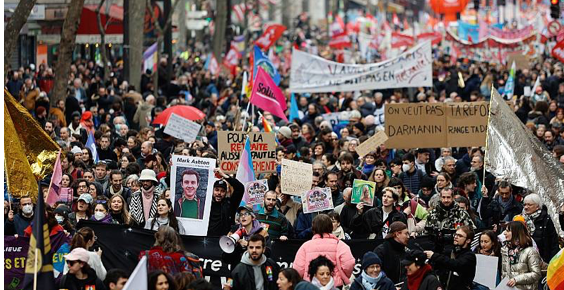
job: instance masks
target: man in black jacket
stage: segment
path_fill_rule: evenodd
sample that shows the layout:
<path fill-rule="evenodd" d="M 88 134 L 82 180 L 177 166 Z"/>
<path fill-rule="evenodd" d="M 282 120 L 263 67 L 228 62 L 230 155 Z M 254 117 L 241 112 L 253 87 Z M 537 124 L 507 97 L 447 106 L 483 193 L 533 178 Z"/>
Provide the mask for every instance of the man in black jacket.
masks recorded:
<path fill-rule="evenodd" d="M 244 191 L 244 185 L 236 179 L 230 177 L 219 168 L 214 171 L 224 179 L 217 180 L 214 184 L 213 194 L 208 231 L 208 236 L 220 236 L 225 235 L 230 231 L 231 227 L 234 223 L 236 211 L 243 197 Z M 227 182 L 233 187 L 233 191 L 230 197 L 226 197 L 227 189 Z"/>
<path fill-rule="evenodd" d="M 510 183 L 506 181 L 500 181 L 497 191 L 493 198 L 487 195 L 483 195 L 479 211 L 482 216 L 483 220 L 489 228 L 495 224 L 509 222 L 513 220 L 514 216 L 521 214 L 523 207 L 522 203 L 518 202 L 515 198 L 512 192 L 512 187 Z"/>
<path fill-rule="evenodd" d="M 409 239 L 409 232 L 406 224 L 400 221 L 395 221 L 390 226 L 390 231 L 387 235 L 383 243 L 376 247 L 374 251 L 382 261 L 382 269 L 391 280 L 396 284 L 402 282 L 406 277 L 406 270 L 401 264 L 402 259 L 406 258 L 406 249 Z"/>
<path fill-rule="evenodd" d="M 445 254 L 441 254 L 430 251 L 425 251 L 425 253 L 430 260 L 431 264 L 433 264 L 433 268 L 437 270 L 439 274 L 439 279 L 446 288 L 447 290 L 454 289 L 470 289 L 475 276 L 477 260 L 475 254 L 470 250 L 470 245 L 474 235 L 473 229 L 467 226 L 461 226 L 456 232 L 454 236 L 454 249 L 450 252 L 445 252 Z"/>
<path fill-rule="evenodd" d="M 268 290 L 274 290 L 278 289 L 276 282 L 278 278 L 279 268 L 277 263 L 264 255 L 266 242 L 264 237 L 260 234 L 256 234 L 251 236 L 248 242 L 247 251 L 244 253 L 240 263 L 236 266 L 232 272 L 233 283 L 231 287 L 224 285 L 224 288 L 235 290 L 255 290 L 259 289 Z"/>

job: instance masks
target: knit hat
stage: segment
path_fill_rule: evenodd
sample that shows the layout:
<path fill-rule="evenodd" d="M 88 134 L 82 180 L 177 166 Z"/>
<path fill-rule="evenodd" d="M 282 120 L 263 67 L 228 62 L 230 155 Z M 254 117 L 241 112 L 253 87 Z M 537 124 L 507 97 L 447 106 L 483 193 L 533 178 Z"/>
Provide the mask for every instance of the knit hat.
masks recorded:
<path fill-rule="evenodd" d="M 382 263 L 381 259 L 380 259 L 376 253 L 370 251 L 366 253 L 365 253 L 362 260 L 362 264 L 361 266 L 362 270 L 364 270 L 370 266 L 376 264 L 381 265 Z"/>
<path fill-rule="evenodd" d="M 290 128 L 286 126 L 282 126 L 279 130 L 278 132 L 286 138 L 291 138 L 291 136 L 292 132 Z"/>
<path fill-rule="evenodd" d="M 427 176 L 424 176 L 421 182 L 420 188 L 426 188 L 430 189 L 434 188 L 435 184 L 434 180 L 431 178 Z"/>
<path fill-rule="evenodd" d="M 362 132 L 364 132 L 365 128 L 364 124 L 360 123 L 357 123 L 353 126 L 355 127 L 361 131 Z"/>
<path fill-rule="evenodd" d="M 294 289 L 297 290 L 319 290 L 319 288 L 311 283 L 307 281 L 301 281 L 296 285 Z"/>
<path fill-rule="evenodd" d="M 82 151 L 78 146 L 74 146 L 71 150 L 71 153 L 75 154 L 80 153 L 81 155 Z"/>
<path fill-rule="evenodd" d="M 393 238 L 393 234 L 396 232 L 398 232 L 407 229 L 407 225 L 404 223 L 400 221 L 394 221 L 390 226 L 388 234 L 385 237 L 385 239 L 388 239 Z"/>

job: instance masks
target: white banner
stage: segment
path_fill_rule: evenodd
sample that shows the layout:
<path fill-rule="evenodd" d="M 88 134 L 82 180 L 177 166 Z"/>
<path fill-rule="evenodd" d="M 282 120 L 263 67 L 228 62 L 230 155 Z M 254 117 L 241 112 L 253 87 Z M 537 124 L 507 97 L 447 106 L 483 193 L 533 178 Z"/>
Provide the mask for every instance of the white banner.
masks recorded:
<path fill-rule="evenodd" d="M 427 41 L 409 50 L 395 58 L 378 63 L 362 65 L 343 64 L 331 61 L 297 50 L 293 50 L 290 80 L 290 91 L 297 93 L 316 93 L 323 92 L 368 90 L 413 87 L 432 87 L 432 59 L 431 42 Z"/>

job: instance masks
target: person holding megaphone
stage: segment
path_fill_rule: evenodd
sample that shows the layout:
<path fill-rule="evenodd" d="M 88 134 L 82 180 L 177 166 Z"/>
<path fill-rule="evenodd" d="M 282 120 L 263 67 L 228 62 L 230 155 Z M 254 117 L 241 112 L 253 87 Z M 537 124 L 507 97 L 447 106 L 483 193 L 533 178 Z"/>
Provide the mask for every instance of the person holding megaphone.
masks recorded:
<path fill-rule="evenodd" d="M 220 245 L 223 251 L 229 254 L 236 252 L 240 253 L 244 251 L 248 244 L 248 239 L 255 234 L 259 234 L 267 238 L 268 236 L 268 232 L 256 218 L 256 216 L 251 207 L 247 206 L 240 206 L 237 210 L 237 214 L 236 218 L 238 225 L 234 226 L 231 232 L 229 232 L 227 236 L 223 236 L 220 240 Z"/>

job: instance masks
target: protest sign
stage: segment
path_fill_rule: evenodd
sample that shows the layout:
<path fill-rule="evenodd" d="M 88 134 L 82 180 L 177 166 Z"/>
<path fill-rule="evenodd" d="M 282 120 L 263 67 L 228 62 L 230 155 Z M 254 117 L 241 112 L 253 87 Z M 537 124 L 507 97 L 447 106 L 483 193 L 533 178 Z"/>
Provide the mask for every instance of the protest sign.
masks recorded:
<path fill-rule="evenodd" d="M 375 192 L 376 184 L 375 182 L 365 181 L 366 180 L 355 179 L 353 182 L 353 186 L 351 198 L 351 203 L 356 204 L 362 203 L 368 206 L 373 206 Z"/>
<path fill-rule="evenodd" d="M 515 62 L 517 71 L 518 70 L 522 70 L 531 68 L 530 64 L 530 60 L 529 56 L 521 54 L 522 53 L 509 53 L 507 57 L 507 63 L 510 64 L 514 62 Z"/>
<path fill-rule="evenodd" d="M 312 182 L 313 176 L 313 172 L 312 165 L 307 163 L 299 162 L 294 161 L 286 159 L 282 159 L 281 177 L 281 187 L 282 193 L 287 194 L 301 196 L 303 192 L 310 190 Z"/>
<path fill-rule="evenodd" d="M 256 132 L 249 134 L 251 142 L 251 157 L 253 161 L 253 167 L 256 173 L 269 173 L 276 172 L 276 146 L 275 133 L 271 132 Z M 241 152 L 243 149 L 246 138 L 246 134 L 244 132 L 236 131 L 218 131 L 218 151 L 220 164 L 220 168 L 226 173 L 235 173 L 239 164 Z"/>
<path fill-rule="evenodd" d="M 4 281 L 5 289 L 23 289 L 23 283 L 25 272 L 26 261 L 28 254 L 30 239 L 29 237 L 24 237 L 4 236 Z M 65 265 L 65 260 L 64 256 L 70 252 L 70 239 L 64 232 L 60 232 L 50 236 L 51 248 L 51 252 L 53 255 L 53 272 L 55 279 L 60 279 Z"/>
<path fill-rule="evenodd" d="M 185 235 L 206 236 L 209 222 L 210 211 L 213 194 L 213 185 L 215 181 L 214 172 L 216 160 L 209 158 L 205 158 L 177 155 L 173 155 L 172 160 L 171 189 L 171 193 L 170 197 L 173 204 L 174 212 L 185 231 Z"/>
<path fill-rule="evenodd" d="M 268 183 L 266 179 L 260 179 L 262 180 L 251 181 L 246 183 L 245 186 L 245 194 L 246 194 L 248 198 L 248 202 L 247 203 L 251 205 L 258 205 L 263 204 L 264 198 L 265 193 L 269 190 L 268 185 Z"/>
<path fill-rule="evenodd" d="M 486 102 L 472 102 L 470 103 L 427 103 L 405 104 L 387 104 L 386 109 L 386 120 L 385 129 L 388 139 L 385 144 L 387 148 L 427 148 L 481 146 L 485 145 L 486 129 L 487 131 L 488 106 Z"/>
<path fill-rule="evenodd" d="M 375 150 L 388 139 L 387 134 L 383 131 L 378 131 L 376 134 L 362 143 L 356 147 L 356 152 L 360 155 L 358 156 L 363 157 L 370 152 Z"/>
<path fill-rule="evenodd" d="M 486 286 L 491 289 L 494 289 L 496 286 L 496 282 L 498 270 L 498 261 L 499 257 L 482 255 L 480 254 L 476 254 L 476 260 L 477 260 L 475 277 L 473 281 L 482 285 Z"/>
<path fill-rule="evenodd" d="M 165 128 L 164 133 L 183 140 L 188 143 L 195 141 L 195 140 L 199 133 L 201 128 L 201 125 L 197 123 L 191 121 L 173 113 L 170 116 Z"/>
<path fill-rule="evenodd" d="M 333 209 L 333 204 L 331 192 L 331 188 L 315 188 L 315 189 L 304 192 L 302 199 L 303 213 L 310 213 L 328 210 Z"/>
<path fill-rule="evenodd" d="M 290 91 L 296 93 L 311 93 L 340 91 L 342 92 L 351 91 L 416 87 L 432 87 L 432 66 L 431 41 L 426 41 L 409 50 L 395 58 L 378 63 L 362 65 L 346 64 L 331 61 L 297 50 L 293 50 L 290 80 Z"/>
<path fill-rule="evenodd" d="M 331 124 L 331 126 L 335 126 L 339 124 L 340 120 L 339 115 L 339 113 L 325 113 L 327 114 L 322 114 L 323 119 Z"/>

